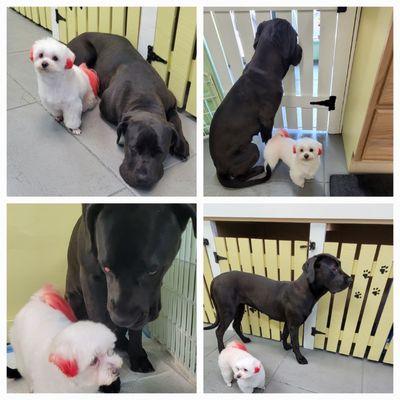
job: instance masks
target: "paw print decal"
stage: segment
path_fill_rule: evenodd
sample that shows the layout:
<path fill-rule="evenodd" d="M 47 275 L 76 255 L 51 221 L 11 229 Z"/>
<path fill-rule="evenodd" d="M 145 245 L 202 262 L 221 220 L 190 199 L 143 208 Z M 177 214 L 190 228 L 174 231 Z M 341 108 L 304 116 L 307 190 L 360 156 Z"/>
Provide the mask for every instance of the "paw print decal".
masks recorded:
<path fill-rule="evenodd" d="M 359 299 L 363 296 L 362 295 L 358 290 L 354 295 L 355 298 Z"/>
<path fill-rule="evenodd" d="M 380 273 L 383 274 L 388 272 L 389 268 L 389 267 L 385 265 L 380 268 Z"/>
<path fill-rule="evenodd" d="M 373 288 L 372 293 L 375 297 L 376 296 L 380 294 L 380 289 L 378 288 Z"/>
<path fill-rule="evenodd" d="M 366 270 L 363 271 L 363 276 L 366 280 L 368 278 L 369 274 L 370 271 L 366 269 Z"/>

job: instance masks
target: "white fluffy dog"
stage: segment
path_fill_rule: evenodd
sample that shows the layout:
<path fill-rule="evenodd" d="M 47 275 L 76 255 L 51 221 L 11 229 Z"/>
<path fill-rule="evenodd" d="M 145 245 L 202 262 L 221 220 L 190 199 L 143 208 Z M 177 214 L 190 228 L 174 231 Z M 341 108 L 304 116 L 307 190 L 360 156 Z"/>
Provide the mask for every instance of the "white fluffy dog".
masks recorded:
<path fill-rule="evenodd" d="M 76 318 L 70 306 L 50 285 L 45 285 L 42 289 L 32 296 L 30 300 L 17 314 L 10 332 L 11 343 L 15 353 L 17 369 L 26 380 L 32 392 L 96 392 L 101 385 L 110 385 L 118 376 L 118 372 L 122 365 L 122 360 L 114 351 L 116 337 L 112 331 L 102 324 L 89 321 L 83 321 L 75 322 Z"/>
<path fill-rule="evenodd" d="M 313 179 L 320 165 L 320 157 L 323 152 L 322 144 L 317 141 L 310 138 L 301 138 L 296 141 L 290 138 L 286 130 L 280 129 L 267 143 L 264 150 L 265 168 L 267 163 L 273 170 L 280 159 L 289 167 L 291 180 L 297 185 L 303 188 L 306 179 Z"/>
<path fill-rule="evenodd" d="M 75 55 L 68 47 L 52 38 L 47 38 L 36 41 L 33 45 L 30 52 L 30 58 L 34 65 L 37 76 L 39 94 L 42 104 L 55 119 L 59 122 L 64 121 L 65 126 L 74 134 L 80 134 L 81 118 L 82 113 L 93 108 L 97 104 L 98 80 L 97 74 L 92 70 L 88 69 L 84 63 L 79 66 L 74 65 Z"/>
<path fill-rule="evenodd" d="M 238 342 L 230 342 L 226 347 L 219 355 L 218 362 L 223 378 L 228 387 L 231 387 L 233 378 L 237 380 L 238 385 L 242 392 L 247 393 L 253 393 L 254 389 L 257 388 L 265 389 L 265 371 L 261 362 L 248 353 L 246 346 Z"/>

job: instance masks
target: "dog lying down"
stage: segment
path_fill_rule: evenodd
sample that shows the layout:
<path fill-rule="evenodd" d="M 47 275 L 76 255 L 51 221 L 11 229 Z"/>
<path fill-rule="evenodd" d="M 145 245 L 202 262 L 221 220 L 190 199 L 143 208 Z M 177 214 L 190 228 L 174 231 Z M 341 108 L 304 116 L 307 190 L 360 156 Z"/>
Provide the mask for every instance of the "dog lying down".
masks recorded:
<path fill-rule="evenodd" d="M 323 153 L 322 144 L 315 140 L 310 138 L 301 138 L 296 141 L 290 138 L 288 132 L 284 129 L 280 129 L 267 143 L 264 150 L 265 171 L 268 164 L 273 171 L 280 159 L 289 167 L 291 180 L 298 186 L 303 188 L 306 179 L 314 179 L 320 165 L 320 158 Z"/>
<path fill-rule="evenodd" d="M 232 380 L 236 379 L 239 387 L 243 393 L 253 393 L 255 388 L 265 389 L 265 371 L 261 362 L 251 355 L 247 350 L 246 346 L 242 343 L 233 341 L 227 344 L 226 348 L 219 354 L 218 363 L 223 378 L 228 387 L 232 387 Z"/>
<path fill-rule="evenodd" d="M 109 385 L 117 379 L 119 370 L 122 365 L 122 360 L 114 351 L 116 337 L 112 331 L 103 324 L 90 321 L 78 321 L 71 307 L 51 285 L 47 285 L 32 296 L 30 300 L 17 314 L 10 332 L 11 343 L 15 353 L 17 369 L 7 368 L 7 377 L 16 379 L 21 377 L 25 378 L 31 392 L 97 392 L 100 386 Z"/>

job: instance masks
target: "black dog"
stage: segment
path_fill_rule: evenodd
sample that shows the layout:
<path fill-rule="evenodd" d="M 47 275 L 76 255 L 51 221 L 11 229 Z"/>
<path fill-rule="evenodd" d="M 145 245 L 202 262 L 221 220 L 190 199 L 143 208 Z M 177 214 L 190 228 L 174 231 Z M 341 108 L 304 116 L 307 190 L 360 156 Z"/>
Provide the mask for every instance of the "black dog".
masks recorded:
<path fill-rule="evenodd" d="M 164 82 L 152 67 L 136 50 L 125 37 L 116 35 L 100 33 L 83 33 L 71 41 L 68 46 L 76 55 L 75 64 L 85 63 L 91 68 L 95 68 L 100 80 L 99 96 L 101 96 L 100 111 L 103 118 L 111 124 L 117 125 L 117 144 L 123 134 L 124 138 L 124 150 L 125 156 L 119 171 L 122 177 L 132 187 L 149 188 L 159 181 L 163 175 L 163 162 L 169 153 L 185 161 L 189 155 L 189 146 L 183 135 L 180 118 L 177 113 L 175 97 L 167 88 Z"/>
<path fill-rule="evenodd" d="M 160 291 L 163 277 L 171 265 L 180 247 L 181 237 L 189 219 L 192 220 L 195 232 L 196 214 L 194 206 L 183 204 L 92 204 L 83 206 L 82 216 L 78 220 L 73 230 L 68 249 L 68 269 L 66 283 L 66 298 L 71 305 L 78 319 L 87 319 L 104 323 L 117 334 L 117 347 L 128 352 L 131 369 L 138 372 L 149 372 L 154 370 L 142 345 L 142 329 L 147 323 L 156 319 L 161 308 Z M 127 329 L 129 333 L 129 342 L 126 338 Z"/>
<path fill-rule="evenodd" d="M 272 320 L 285 322 L 282 337 L 283 346 L 286 351 L 292 347 L 286 342 L 290 333 L 293 350 L 297 360 L 301 364 L 307 364 L 306 358 L 300 353 L 298 338 L 299 327 L 305 322 L 316 302 L 327 292 L 336 293 L 350 286 L 352 278 L 343 272 L 340 264 L 340 260 L 328 254 L 320 254 L 309 259 L 303 266 L 303 273 L 295 282 L 275 281 L 258 275 L 237 271 L 227 272 L 216 277 L 211 283 L 211 296 L 217 312 L 216 323 L 203 329 L 211 329 L 218 327 L 216 331 L 219 352 L 224 349 L 223 336 L 230 323 L 233 321 L 233 328 L 243 342 L 247 343 L 251 340 L 244 336 L 241 329 L 241 322 L 244 312 L 245 304 L 269 316 Z"/>
<path fill-rule="evenodd" d="M 231 188 L 239 188 L 251 186 L 267 181 L 272 174 L 269 165 L 263 178 L 249 180 L 265 171 L 263 166 L 253 167 L 259 158 L 259 151 L 257 146 L 252 142 L 252 138 L 260 132 L 265 143 L 271 138 L 275 115 L 281 103 L 283 92 L 282 81 L 291 65 L 299 65 L 302 55 L 302 49 L 297 43 L 297 33 L 286 20 L 275 19 L 262 23 L 258 26 L 254 43 L 255 54 L 244 70 L 243 75 L 239 78 L 225 97 L 215 113 L 211 124 L 209 137 L 210 153 L 217 171 L 217 177 L 222 185 Z"/>

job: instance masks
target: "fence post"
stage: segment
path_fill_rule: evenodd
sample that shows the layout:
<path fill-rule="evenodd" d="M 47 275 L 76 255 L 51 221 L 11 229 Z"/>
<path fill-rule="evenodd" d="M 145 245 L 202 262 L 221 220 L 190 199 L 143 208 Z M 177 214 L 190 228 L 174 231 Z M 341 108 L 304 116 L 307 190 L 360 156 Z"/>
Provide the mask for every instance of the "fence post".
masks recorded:
<path fill-rule="evenodd" d="M 208 245 L 205 246 L 209 259 L 212 271 L 214 277 L 219 276 L 220 272 L 219 264 L 215 261 L 214 252 L 216 253 L 215 243 L 214 239 L 217 235 L 217 231 L 215 222 L 206 220 L 204 222 L 204 230 L 203 234 L 204 238 L 208 240 Z"/>
<path fill-rule="evenodd" d="M 59 31 L 58 24 L 56 20 L 56 7 L 51 7 L 51 27 L 52 35 L 54 39 L 59 40 Z"/>
<path fill-rule="evenodd" d="M 323 250 L 325 240 L 326 228 L 326 223 L 310 223 L 309 243 L 314 242 L 315 244 L 315 248 L 309 251 L 308 257 L 311 257 L 322 252 Z M 318 302 L 314 307 L 311 313 L 307 319 L 304 324 L 304 337 L 303 344 L 304 348 L 310 349 L 314 349 L 314 338 L 312 335 L 312 328 L 316 326 L 316 321 L 318 306 Z"/>

